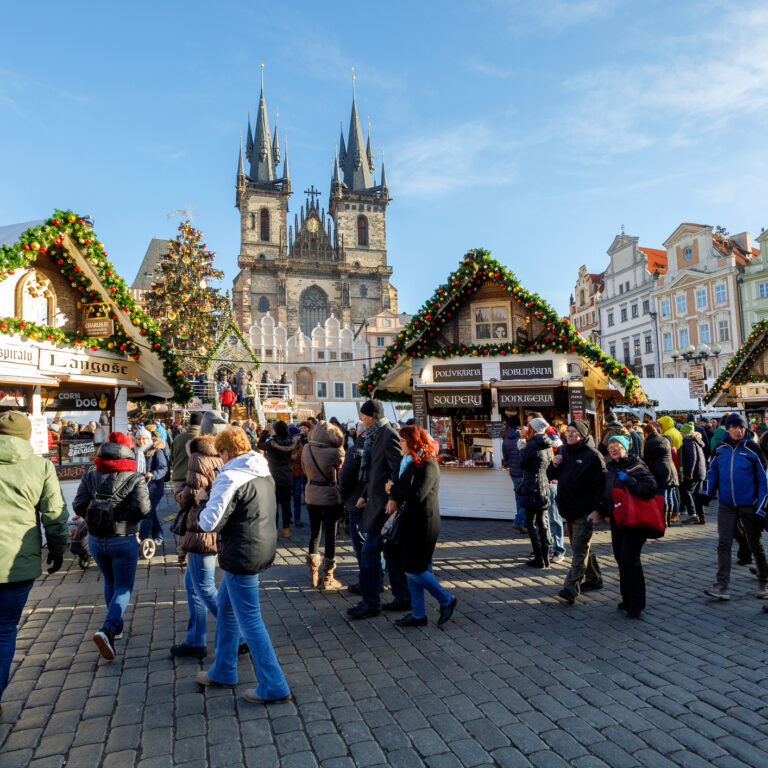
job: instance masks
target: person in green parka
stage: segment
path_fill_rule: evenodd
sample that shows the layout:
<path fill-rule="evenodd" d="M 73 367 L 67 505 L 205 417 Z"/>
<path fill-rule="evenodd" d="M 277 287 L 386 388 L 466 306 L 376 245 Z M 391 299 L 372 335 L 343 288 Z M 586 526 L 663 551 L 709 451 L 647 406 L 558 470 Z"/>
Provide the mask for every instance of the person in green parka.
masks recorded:
<path fill-rule="evenodd" d="M 68 541 L 68 514 L 53 463 L 34 454 L 30 442 L 32 429 L 30 420 L 23 412 L 10 411 L 0 414 L 0 699 L 8 683 L 11 664 L 14 655 L 19 621 L 34 580 L 42 574 L 42 539 L 40 524 L 45 528 L 48 550 L 48 574 L 60 570 Z"/>

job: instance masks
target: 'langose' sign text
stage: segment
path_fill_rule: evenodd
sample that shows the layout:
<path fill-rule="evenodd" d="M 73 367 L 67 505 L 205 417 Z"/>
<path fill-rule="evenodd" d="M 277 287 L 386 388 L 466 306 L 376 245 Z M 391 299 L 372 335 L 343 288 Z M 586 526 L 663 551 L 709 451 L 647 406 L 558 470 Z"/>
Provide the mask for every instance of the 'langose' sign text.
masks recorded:
<path fill-rule="evenodd" d="M 131 367 L 128 361 L 102 358 L 42 350 L 40 369 L 58 372 L 77 373 L 93 376 L 99 376 L 112 378 L 119 377 L 130 377 Z"/>
<path fill-rule="evenodd" d="M 468 408 L 480 408 L 483 404 L 482 390 L 465 390 L 441 391 L 433 390 L 428 392 L 428 403 L 430 408 L 449 408 L 453 409 Z"/>

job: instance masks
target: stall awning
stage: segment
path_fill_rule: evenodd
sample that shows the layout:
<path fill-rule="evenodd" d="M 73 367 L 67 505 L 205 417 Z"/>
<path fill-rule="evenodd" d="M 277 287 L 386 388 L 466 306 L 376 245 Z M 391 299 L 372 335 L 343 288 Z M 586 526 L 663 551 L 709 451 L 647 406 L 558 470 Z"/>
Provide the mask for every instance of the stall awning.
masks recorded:
<path fill-rule="evenodd" d="M 326 401 L 323 406 L 324 408 L 325 419 L 329 420 L 334 417 L 343 425 L 353 421 L 356 424 L 359 420 L 359 416 L 357 403 L 353 401 Z"/>
<path fill-rule="evenodd" d="M 690 396 L 688 379 L 682 378 L 641 378 L 640 382 L 649 399 L 658 401 L 657 410 L 682 411 L 694 412 L 698 410 L 698 400 Z M 713 379 L 707 379 L 706 384 L 708 389 L 712 384 Z"/>

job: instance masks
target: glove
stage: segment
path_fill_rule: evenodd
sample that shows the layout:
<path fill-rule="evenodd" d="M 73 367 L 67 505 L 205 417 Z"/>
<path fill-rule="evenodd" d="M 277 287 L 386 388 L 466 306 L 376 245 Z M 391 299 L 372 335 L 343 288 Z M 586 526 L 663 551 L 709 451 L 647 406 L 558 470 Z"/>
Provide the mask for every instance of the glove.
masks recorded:
<path fill-rule="evenodd" d="M 625 482 L 628 476 L 627 472 L 621 470 L 617 472 L 617 474 L 618 478 L 623 482 Z"/>
<path fill-rule="evenodd" d="M 46 570 L 48 574 L 52 574 L 58 571 L 61 567 L 63 563 L 63 555 L 55 555 L 49 552 L 47 559 L 47 564 L 52 566 Z"/>

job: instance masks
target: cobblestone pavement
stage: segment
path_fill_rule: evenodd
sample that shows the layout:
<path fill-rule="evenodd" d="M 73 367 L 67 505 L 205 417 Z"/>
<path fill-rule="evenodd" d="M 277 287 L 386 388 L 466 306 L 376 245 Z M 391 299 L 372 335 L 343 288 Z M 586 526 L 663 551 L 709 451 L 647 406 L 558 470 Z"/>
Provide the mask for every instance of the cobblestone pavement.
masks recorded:
<path fill-rule="evenodd" d="M 0 721 L 1 768 L 67 766 L 75 768 L 250 767 L 430 766 L 569 766 L 724 767 L 768 766 L 768 616 L 754 597 L 754 576 L 734 565 L 731 603 L 712 602 L 701 595 L 715 573 L 715 525 L 675 527 L 659 542 L 649 542 L 644 556 L 649 608 L 641 621 L 630 620 L 617 610 L 617 575 L 606 531 L 599 533 L 596 550 L 604 567 L 605 587 L 568 608 L 555 600 L 566 566 L 543 572 L 524 567 L 530 544 L 506 522 L 445 520 L 435 561 L 438 578 L 459 597 L 456 619 L 439 630 L 433 601 L 427 628 L 398 629 L 389 616 L 348 624 L 343 612 L 356 601 L 347 592 L 327 594 L 308 587 L 304 563 L 306 528 L 279 543 L 277 562 L 262 579 L 262 606 L 268 627 L 296 701 L 267 708 L 246 702 L 241 693 L 254 676 L 247 656 L 240 660 L 241 685 L 238 690 L 202 689 L 193 678 L 201 663 L 169 658 L 168 647 L 183 638 L 188 613 L 181 573 L 172 554 L 141 565 L 116 662 L 101 661 L 90 637 L 101 625 L 100 578 L 95 565 L 84 572 L 67 560 L 67 571 L 38 581 L 25 610 L 15 662 Z M 338 574 L 345 582 L 355 577 L 349 541 L 343 540 Z"/>

